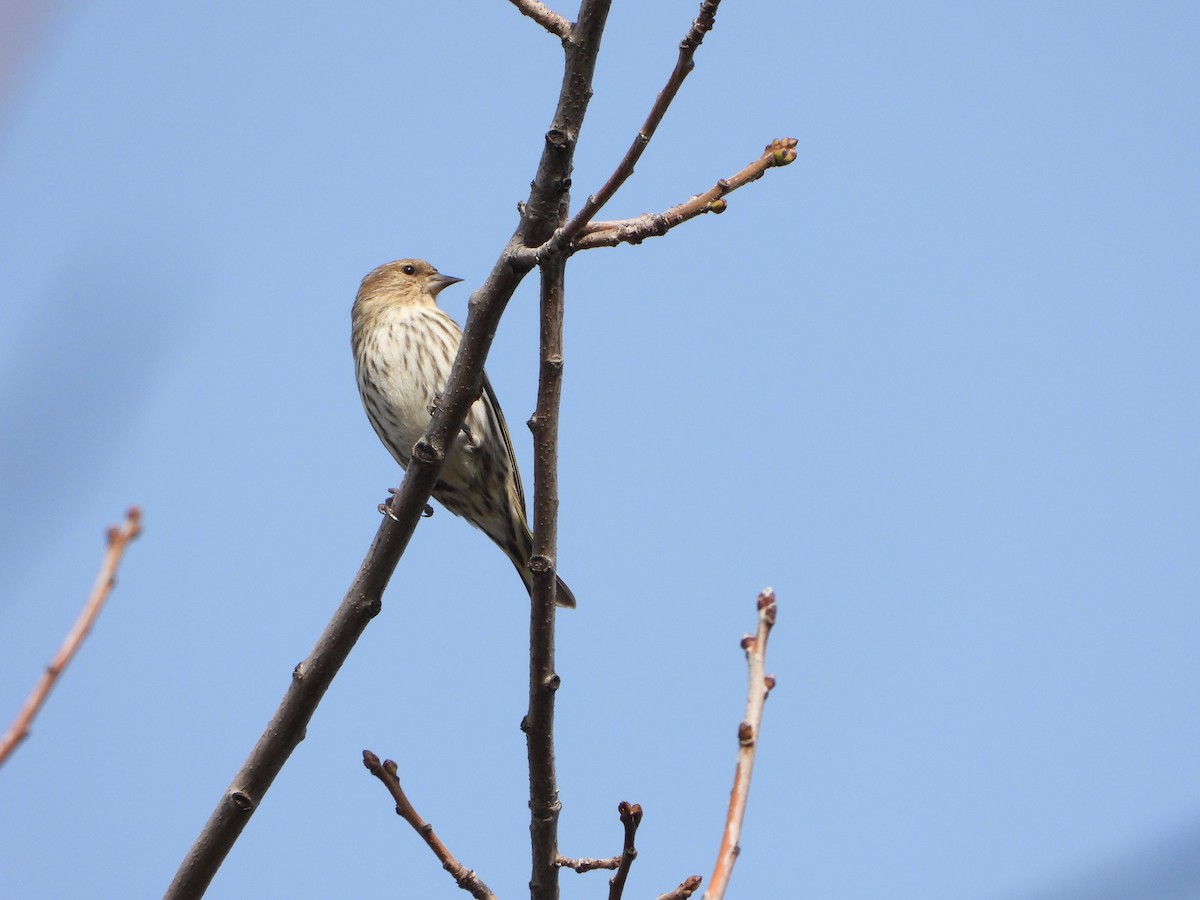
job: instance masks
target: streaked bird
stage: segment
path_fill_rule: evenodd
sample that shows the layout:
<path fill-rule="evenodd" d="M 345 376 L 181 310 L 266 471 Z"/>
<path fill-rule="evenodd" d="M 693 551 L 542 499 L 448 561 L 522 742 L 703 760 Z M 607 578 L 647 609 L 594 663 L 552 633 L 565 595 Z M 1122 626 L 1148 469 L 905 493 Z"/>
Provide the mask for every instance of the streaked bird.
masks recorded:
<path fill-rule="evenodd" d="M 437 293 L 462 279 L 443 275 L 424 260 L 401 259 L 381 266 L 364 277 L 352 309 L 352 341 L 358 387 L 366 413 L 379 438 L 402 467 L 410 465 L 412 448 L 427 428 L 435 401 L 445 387 L 461 340 L 461 330 L 451 317 L 436 305 Z M 526 516 L 525 500 L 508 429 L 486 373 L 483 379 L 483 395 L 471 406 L 461 430 L 450 445 L 433 497 L 454 514 L 461 516 L 486 533 L 506 554 L 520 574 L 528 590 L 532 591 L 532 573 L 528 564 L 534 545 Z M 560 578 L 556 584 L 556 604 L 574 608 L 576 599 Z"/>

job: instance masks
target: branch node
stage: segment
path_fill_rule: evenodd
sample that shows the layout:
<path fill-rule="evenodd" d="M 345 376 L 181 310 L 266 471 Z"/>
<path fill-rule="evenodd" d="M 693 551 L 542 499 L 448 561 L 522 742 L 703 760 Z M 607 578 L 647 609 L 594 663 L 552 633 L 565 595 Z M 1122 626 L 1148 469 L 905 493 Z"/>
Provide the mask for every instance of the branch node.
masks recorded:
<path fill-rule="evenodd" d="M 415 443 L 412 449 L 412 458 L 427 465 L 431 465 L 437 460 L 438 455 L 433 446 L 428 440 L 422 438 Z"/>
<path fill-rule="evenodd" d="M 233 805 L 239 812 L 246 813 L 252 813 L 256 805 L 253 799 L 246 792 L 239 790 L 230 791 L 229 799 Z"/>

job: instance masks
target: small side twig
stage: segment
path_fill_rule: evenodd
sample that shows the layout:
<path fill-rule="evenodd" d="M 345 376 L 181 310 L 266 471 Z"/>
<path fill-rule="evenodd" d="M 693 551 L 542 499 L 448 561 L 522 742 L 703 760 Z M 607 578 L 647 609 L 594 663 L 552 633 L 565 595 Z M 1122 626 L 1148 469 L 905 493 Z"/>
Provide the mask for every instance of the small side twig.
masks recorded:
<path fill-rule="evenodd" d="M 659 896 L 656 900 L 687 900 L 698 890 L 702 881 L 701 876 L 691 875 L 675 889 Z"/>
<path fill-rule="evenodd" d="M 661 213 L 643 215 L 629 219 L 593 222 L 586 226 L 572 244 L 572 252 L 600 247 L 612 247 L 621 243 L 638 244 L 647 238 L 661 236 L 680 224 L 705 213 L 723 213 L 728 206 L 723 197 L 762 177 L 768 169 L 788 165 L 796 159 L 797 138 L 779 138 L 771 142 L 760 157 L 729 178 L 720 180 L 710 189 Z"/>
<path fill-rule="evenodd" d="M 509 0 L 524 15 L 534 20 L 549 32 L 564 40 L 569 37 L 572 27 L 571 23 L 561 15 L 551 10 L 538 0 Z"/>
<path fill-rule="evenodd" d="M 126 548 L 141 533 L 141 513 L 137 507 L 130 507 L 122 526 L 111 526 L 107 532 L 107 547 L 94 587 L 80 615 L 8 730 L 0 740 L 0 766 L 6 761 L 20 743 L 28 737 L 33 719 L 37 716 L 63 671 L 71 661 L 94 624 L 114 585 L 116 573 Z"/>
<path fill-rule="evenodd" d="M 765 674 L 765 656 L 769 634 L 776 620 L 777 609 L 775 593 L 771 588 L 766 588 L 757 596 L 757 628 L 755 634 L 744 636 L 742 646 L 746 653 L 749 673 L 748 695 L 746 714 L 738 729 L 739 747 L 733 788 L 731 794 L 726 823 L 717 859 L 704 900 L 721 900 L 725 893 L 735 863 L 740 851 L 739 840 L 747 804 L 751 777 L 766 698 L 775 685 L 775 676 Z"/>
<path fill-rule="evenodd" d="M 363 765 L 383 783 L 396 802 L 396 813 L 407 821 L 427 844 L 441 863 L 444 869 L 452 875 L 459 887 L 468 892 L 478 900 L 496 900 L 495 896 L 474 871 L 468 869 L 457 861 L 435 833 L 432 827 L 419 815 L 406 796 L 399 782 L 397 764 L 389 759 L 381 762 L 378 756 L 369 750 L 363 750 Z"/>
<path fill-rule="evenodd" d="M 609 900 L 621 900 L 630 868 L 637 855 L 635 839 L 637 829 L 642 819 L 643 811 L 640 804 L 631 804 L 623 800 L 617 808 L 624 828 L 624 845 L 617 870 L 610 882 Z"/>
<path fill-rule="evenodd" d="M 601 859 L 597 858 L 570 858 L 559 855 L 554 864 L 561 868 L 568 868 L 578 873 L 584 873 L 595 870 L 616 870 L 621 862 L 622 856 Z"/>

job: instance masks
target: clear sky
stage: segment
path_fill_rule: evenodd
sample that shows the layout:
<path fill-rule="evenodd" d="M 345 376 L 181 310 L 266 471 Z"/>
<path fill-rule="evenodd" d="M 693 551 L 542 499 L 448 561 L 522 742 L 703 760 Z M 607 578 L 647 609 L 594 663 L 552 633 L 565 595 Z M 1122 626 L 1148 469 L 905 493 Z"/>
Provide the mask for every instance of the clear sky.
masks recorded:
<path fill-rule="evenodd" d="M 563 853 L 604 857 L 620 850 L 619 800 L 646 808 L 628 896 L 649 897 L 712 869 L 746 694 L 740 635 L 753 626 L 755 593 L 773 584 L 781 607 L 767 666 L 775 675 L 732 897 L 1055 899 L 1200 897 L 1200 277 L 1199 6 L 1190 3 L 772 4 L 726 1 L 694 73 L 610 216 L 660 210 L 739 170 L 778 135 L 799 138 L 799 160 L 731 197 L 729 209 L 641 245 L 580 254 L 568 268 L 559 566 L 580 604 L 560 617 L 559 763 Z M 516 224 L 560 84 L 559 45 L 507 3 L 179 4 L 66 2 L 29 30 L 0 110 L 0 722 L 6 725 L 79 610 L 100 561 L 103 530 L 135 502 L 146 516 L 109 606 L 24 745 L 0 772 L 0 896 L 158 897 L 349 584 L 378 524 L 376 506 L 400 475 L 359 408 L 349 349 L 349 307 L 361 275 L 388 259 L 417 255 L 466 280 L 440 297 L 456 319 Z M 374 621 L 212 887 L 213 898 L 452 897 L 461 895 L 359 762 L 362 748 L 395 758 L 412 801 L 458 855 L 504 897 L 521 896 L 528 877 L 524 741 L 527 597 L 508 561 L 480 534 L 442 510 L 421 524 Z M 670 70 L 696 1 L 615 2 L 575 171 L 577 201 L 610 173 Z M 528 280 L 504 317 L 488 366 L 527 474 L 536 376 L 536 285 Z M 563 897 L 603 896 L 605 875 L 564 873 Z"/>

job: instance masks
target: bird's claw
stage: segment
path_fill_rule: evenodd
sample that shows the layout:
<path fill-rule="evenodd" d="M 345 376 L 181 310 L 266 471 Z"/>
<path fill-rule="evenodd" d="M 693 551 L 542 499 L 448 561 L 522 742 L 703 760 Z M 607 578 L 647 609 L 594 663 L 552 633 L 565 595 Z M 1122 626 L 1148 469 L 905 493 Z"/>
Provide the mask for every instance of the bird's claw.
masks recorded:
<path fill-rule="evenodd" d="M 381 515 L 386 515 L 394 521 L 398 521 L 397 517 L 391 510 L 390 505 L 391 499 L 395 497 L 399 492 L 399 487 L 388 488 L 388 492 L 390 496 L 388 500 L 378 504 L 377 509 Z"/>

